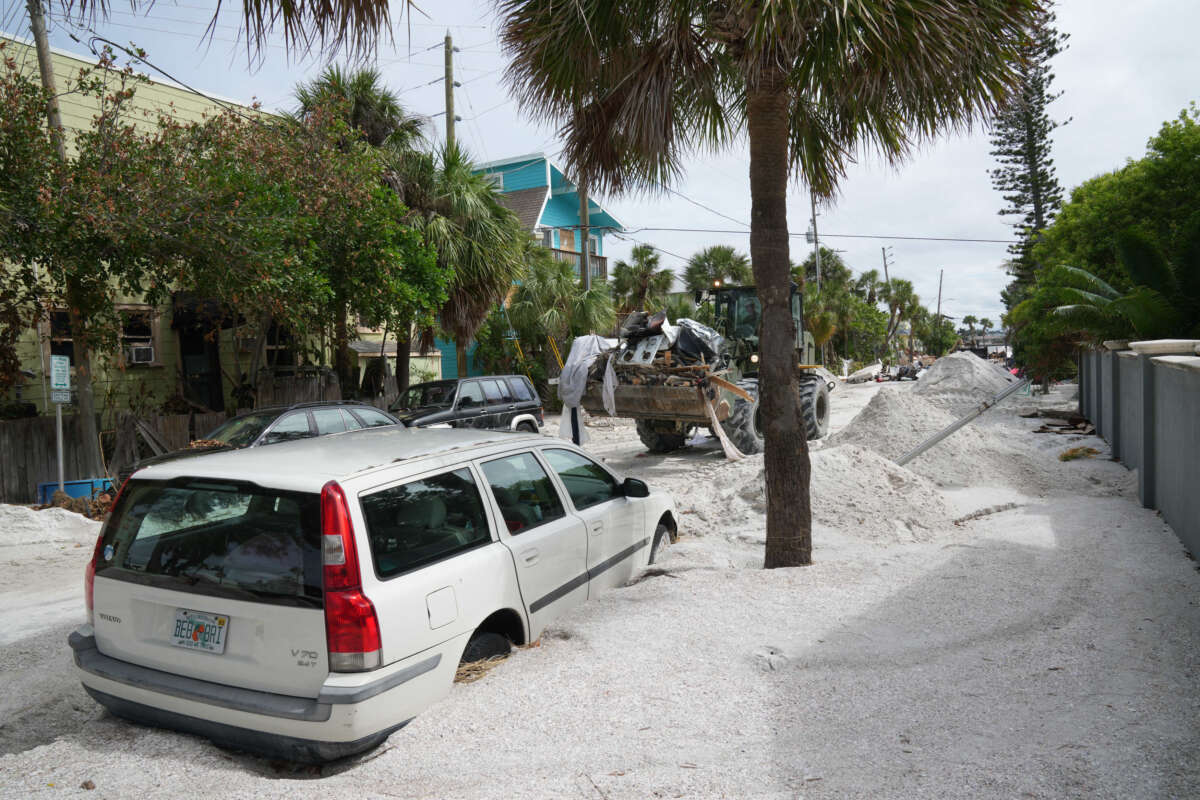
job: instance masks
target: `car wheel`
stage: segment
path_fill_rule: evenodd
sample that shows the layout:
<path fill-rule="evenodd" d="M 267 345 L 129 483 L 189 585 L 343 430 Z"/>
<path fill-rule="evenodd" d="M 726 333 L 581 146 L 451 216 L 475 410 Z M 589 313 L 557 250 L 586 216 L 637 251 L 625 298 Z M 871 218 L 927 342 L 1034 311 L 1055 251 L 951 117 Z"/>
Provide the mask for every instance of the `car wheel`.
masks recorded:
<path fill-rule="evenodd" d="M 464 650 L 461 662 L 468 663 L 480 661 L 499 656 L 507 656 L 511 651 L 512 644 L 505 636 L 492 632 L 483 632 L 473 635 Z"/>
<path fill-rule="evenodd" d="M 671 544 L 671 535 L 669 529 L 663 524 L 659 524 L 656 529 L 651 549 L 649 560 L 648 564 L 654 564 L 658 562 Z"/>
<path fill-rule="evenodd" d="M 533 433 L 537 433 L 538 431 L 537 427 L 530 421 L 526 420 L 518 424 L 517 429 L 519 431 Z"/>

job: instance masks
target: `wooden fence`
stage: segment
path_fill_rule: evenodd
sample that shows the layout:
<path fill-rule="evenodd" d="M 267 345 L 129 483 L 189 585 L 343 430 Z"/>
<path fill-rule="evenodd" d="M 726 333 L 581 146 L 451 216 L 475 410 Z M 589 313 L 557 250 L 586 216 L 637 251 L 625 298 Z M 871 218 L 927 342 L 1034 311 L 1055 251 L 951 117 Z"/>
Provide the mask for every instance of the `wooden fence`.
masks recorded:
<path fill-rule="evenodd" d="M 324 402 L 339 401 L 343 398 L 337 376 L 330 372 L 309 375 L 277 376 L 264 372 L 258 381 L 256 397 L 256 407 L 285 406 L 303 402 Z"/>
<path fill-rule="evenodd" d="M 35 503 L 37 484 L 57 480 L 55 418 L 46 416 L 0 422 L 0 503 Z M 173 449 L 186 446 L 193 438 L 201 438 L 225 421 L 227 415 L 220 413 L 190 415 L 151 415 L 142 420 L 159 432 L 166 444 Z M 63 415 L 64 446 L 64 479 L 69 481 L 105 477 L 86 473 L 82 461 L 82 433 L 78 415 Z M 194 426 L 195 437 L 189 434 Z"/>

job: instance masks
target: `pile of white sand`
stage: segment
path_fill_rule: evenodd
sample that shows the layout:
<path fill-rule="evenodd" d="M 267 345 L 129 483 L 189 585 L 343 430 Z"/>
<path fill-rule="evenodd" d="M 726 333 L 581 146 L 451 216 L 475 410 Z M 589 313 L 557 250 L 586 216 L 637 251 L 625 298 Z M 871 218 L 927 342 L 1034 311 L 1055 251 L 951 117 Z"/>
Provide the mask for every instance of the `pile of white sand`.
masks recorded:
<path fill-rule="evenodd" d="M 843 430 L 830 437 L 827 446 L 854 445 L 870 449 L 890 460 L 894 461 L 931 436 L 953 423 L 958 415 L 933 402 L 928 396 L 921 396 L 907 386 L 884 386 Z M 969 424 L 906 465 L 908 469 L 941 485 L 962 485 L 983 474 L 1018 478 L 1012 471 L 1022 471 L 1021 462 L 1012 456 L 1008 442 L 991 428 L 975 424 Z"/>
<path fill-rule="evenodd" d="M 871 450 L 854 445 L 821 449 L 812 453 L 811 498 L 814 524 L 835 529 L 851 538 L 878 543 L 925 541 L 950 528 L 952 515 L 933 482 L 880 456 Z M 762 531 L 765 527 L 766 497 L 762 455 L 757 455 L 735 462 L 727 462 L 707 471 L 702 479 L 674 491 L 677 507 L 695 532 L 733 535 L 747 531 Z"/>
<path fill-rule="evenodd" d="M 931 368 L 924 373 L 913 391 L 933 403 L 958 415 L 966 413 L 983 401 L 992 398 L 1017 379 L 1001 367 L 984 360 L 972 353 L 963 351 L 938 359 Z"/>
<path fill-rule="evenodd" d="M 0 546 L 10 546 L 46 543 L 94 544 L 102 523 L 62 508 L 51 508 L 39 511 L 23 506 L 0 504 Z"/>

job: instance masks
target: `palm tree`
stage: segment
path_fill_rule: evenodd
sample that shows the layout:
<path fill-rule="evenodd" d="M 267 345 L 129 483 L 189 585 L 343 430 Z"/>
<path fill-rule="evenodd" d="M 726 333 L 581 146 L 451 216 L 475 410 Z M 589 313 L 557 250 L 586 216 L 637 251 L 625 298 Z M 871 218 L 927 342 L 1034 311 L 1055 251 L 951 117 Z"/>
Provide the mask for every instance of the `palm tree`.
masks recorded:
<path fill-rule="evenodd" d="M 275 31 L 280 29 L 288 51 L 307 53 L 315 48 L 331 54 L 343 48 L 355 53 L 366 54 L 375 47 L 379 31 L 390 32 L 392 23 L 389 0 L 328 0 L 318 3 L 299 3 L 288 0 L 243 0 L 242 7 L 247 46 L 257 48 L 260 52 Z M 91 15 L 98 14 L 107 19 L 111 6 L 111 0 L 61 0 L 67 14 L 76 16 L 83 22 L 90 22 Z M 155 0 L 131 0 L 132 11 L 152 8 Z M 214 31 L 221 5 L 214 5 L 213 18 L 204 35 Z M 409 10 L 410 1 L 402 3 L 402 12 Z"/>
<path fill-rule="evenodd" d="M 982 334 L 986 335 L 993 326 L 993 322 L 988 318 L 980 318 L 979 322 L 981 331 Z"/>
<path fill-rule="evenodd" d="M 659 269 L 660 256 L 651 245 L 639 244 L 632 249 L 630 261 L 618 260 L 614 266 L 611 277 L 612 293 L 622 315 L 637 310 L 655 310 L 660 306 L 674 284 L 675 273 L 668 268 Z"/>
<path fill-rule="evenodd" d="M 896 278 L 882 284 L 879 292 L 880 298 L 887 306 L 889 314 L 889 319 L 885 341 L 885 348 L 889 348 L 902 322 L 910 318 L 914 308 L 919 305 L 919 297 L 915 294 L 913 284 L 908 280 Z"/>
<path fill-rule="evenodd" d="M 440 327 L 456 344 L 458 375 L 467 375 L 467 349 L 477 330 L 493 309 L 505 299 L 513 284 L 523 276 L 528 236 L 513 213 L 501 204 L 500 196 L 492 183 L 474 171 L 470 158 L 457 143 L 430 153 L 389 148 L 390 182 L 437 254 L 439 262 L 454 274 L 447 300 L 440 312 Z"/>
<path fill-rule="evenodd" d="M 962 320 L 963 325 L 966 326 L 967 336 L 971 342 L 972 348 L 975 344 L 975 327 L 979 320 L 973 315 L 965 315 Z"/>
<path fill-rule="evenodd" d="M 896 164 L 917 144 L 944 130 L 961 128 L 995 107 L 1017 80 L 1016 46 L 1039 4 L 1036 0 L 880 0 L 736 3 L 725 0 L 699 0 L 689 3 L 648 0 L 564 4 L 559 0 L 498 0 L 502 44 L 512 59 L 506 77 L 524 108 L 563 124 L 565 159 L 583 184 L 600 191 L 659 190 L 680 177 L 684 157 L 695 148 L 724 146 L 748 138 L 751 221 L 750 254 L 762 309 L 760 379 L 768 497 L 766 567 L 811 563 L 811 516 L 808 450 L 794 366 L 795 332 L 789 309 L 789 247 L 786 198 L 789 178 L 794 172 L 820 197 L 830 198 L 857 152 L 869 147 Z"/>
<path fill-rule="evenodd" d="M 712 288 L 719 282 L 723 284 L 750 285 L 754 280 L 748 256 L 730 246 L 722 245 L 714 245 L 706 248 L 692 256 L 684 273 L 684 282 L 688 291 L 697 291 Z"/>
<path fill-rule="evenodd" d="M 544 354 L 548 373 L 552 375 L 550 350 L 542 342 L 551 338 L 562 353 L 571 338 L 591 332 L 612 330 L 615 318 L 613 303 L 608 287 L 601 283 L 592 284 L 587 291 L 583 291 L 578 270 L 572 263 L 554 258 L 548 250 L 527 237 L 525 252 L 527 268 L 508 305 L 509 319 L 529 349 Z"/>
<path fill-rule="evenodd" d="M 868 303 L 873 306 L 878 300 L 877 290 L 881 284 L 879 272 L 873 269 L 864 272 L 858 277 L 855 283 L 855 292 Z"/>
<path fill-rule="evenodd" d="M 396 95 L 383 85 L 379 69 L 368 67 L 346 70 L 337 65 L 329 65 L 313 81 L 296 85 L 295 94 L 300 106 L 296 116 L 305 116 L 320 108 L 336 108 L 350 126 L 361 132 L 366 142 L 374 147 L 380 147 L 387 143 L 399 148 L 411 148 L 419 145 L 425 141 L 424 122 L 421 117 L 408 114 L 401 105 Z"/>

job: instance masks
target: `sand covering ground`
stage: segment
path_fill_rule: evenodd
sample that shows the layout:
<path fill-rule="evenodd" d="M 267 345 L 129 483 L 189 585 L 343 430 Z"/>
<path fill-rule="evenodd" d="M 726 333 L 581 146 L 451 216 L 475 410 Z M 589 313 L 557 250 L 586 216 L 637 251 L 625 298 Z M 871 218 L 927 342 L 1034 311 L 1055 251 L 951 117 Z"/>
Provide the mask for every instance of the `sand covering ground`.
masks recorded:
<path fill-rule="evenodd" d="M 254 798 L 328 797 L 633 798 L 1183 797 L 1200 795 L 1200 731 L 1192 698 L 1200 696 L 1200 577 L 1165 523 L 1127 494 L 1128 470 L 1104 457 L 1105 443 L 1094 437 L 1037 437 L 1007 403 L 904 469 L 887 460 L 955 416 L 909 385 L 880 387 L 861 413 L 813 451 L 814 567 L 763 571 L 762 457 L 733 464 L 700 447 L 667 456 L 647 456 L 629 424 L 597 431 L 596 443 L 609 463 L 675 495 L 683 536 L 643 578 L 588 602 L 558 620 L 538 647 L 524 648 L 476 682 L 459 685 L 375 752 L 320 771 L 299 769 L 221 750 L 200 739 L 126 723 L 100 712 L 74 681 L 64 637 L 80 614 L 79 576 L 89 548 L 52 544 L 0 572 L 15 601 L 69 583 L 76 597 L 55 620 L 0 651 L 0 749 L 0 797 L 81 795 L 126 798 L 196 794 Z M 1102 457 L 1060 463 L 1057 453 L 1069 444 L 1097 447 Z M 54 574 L 41 565 L 62 548 L 76 559 Z M 0 612 L 4 628 L 23 612 L 13 605 Z"/>

